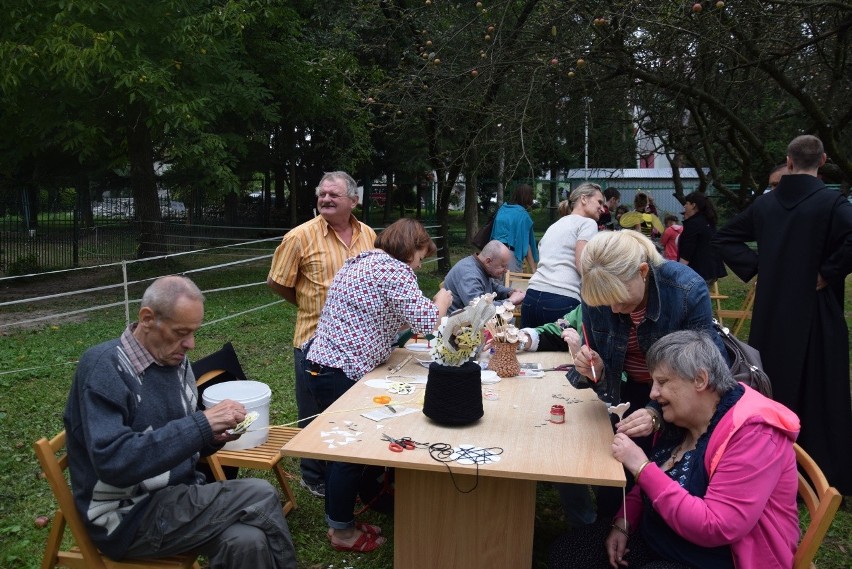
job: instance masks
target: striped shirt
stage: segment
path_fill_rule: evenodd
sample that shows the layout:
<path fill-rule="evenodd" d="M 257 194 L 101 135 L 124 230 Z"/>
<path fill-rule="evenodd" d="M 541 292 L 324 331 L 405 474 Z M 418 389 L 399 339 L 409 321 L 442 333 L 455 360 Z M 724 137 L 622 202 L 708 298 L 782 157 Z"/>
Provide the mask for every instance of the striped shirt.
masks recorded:
<path fill-rule="evenodd" d="M 286 234 L 275 252 L 268 278 L 284 287 L 295 289 L 298 310 L 293 341 L 293 346 L 299 348 L 314 334 L 330 286 L 334 276 L 348 258 L 373 248 L 376 235 L 373 229 L 351 216 L 350 221 L 353 231 L 351 243 L 348 248 L 321 215 L 313 219 L 292 229 Z"/>
<path fill-rule="evenodd" d="M 627 374 L 628 378 L 639 383 L 650 383 L 652 379 L 646 363 L 645 354 L 641 349 L 638 342 L 637 329 L 640 324 L 644 321 L 646 315 L 647 307 L 630 313 L 632 324 L 628 337 L 627 350 L 624 363 L 624 370 Z"/>

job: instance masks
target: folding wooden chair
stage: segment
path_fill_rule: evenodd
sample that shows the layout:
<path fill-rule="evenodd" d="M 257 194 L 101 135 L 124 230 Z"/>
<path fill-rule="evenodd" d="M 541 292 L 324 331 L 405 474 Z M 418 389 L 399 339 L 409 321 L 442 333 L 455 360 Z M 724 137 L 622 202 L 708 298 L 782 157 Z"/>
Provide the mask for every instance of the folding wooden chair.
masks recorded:
<path fill-rule="evenodd" d="M 724 326 L 723 315 L 723 310 L 721 306 L 721 301 L 729 298 L 729 296 L 720 294 L 718 285 L 718 281 L 714 281 L 710 291 L 710 300 L 715 304 L 716 314 L 716 318 L 720 325 L 720 326 Z"/>
<path fill-rule="evenodd" d="M 805 504 L 810 516 L 810 522 L 800 542 L 794 557 L 793 569 L 816 569 L 813 560 L 833 520 L 842 500 L 841 496 L 837 489 L 829 485 L 827 480 L 819 467 L 801 446 L 794 444 L 797 460 L 800 470 L 798 476 L 798 492 Z"/>
<path fill-rule="evenodd" d="M 504 285 L 513 289 L 518 289 L 526 291 L 529 284 L 529 279 L 534 275 L 531 273 L 527 273 L 507 271 L 504 280 Z M 514 316 L 519 319 L 521 315 L 521 307 L 517 305 L 514 311 Z"/>
<path fill-rule="evenodd" d="M 237 450 L 223 450 L 202 459 L 209 467 L 215 480 L 223 481 L 229 478 L 225 471 L 225 467 L 231 467 L 264 470 L 272 470 L 282 490 L 282 508 L 285 516 L 297 506 L 295 495 L 289 483 L 294 478 L 283 469 L 280 463 L 283 458 L 279 450 L 302 429 L 294 427 L 271 426 L 269 430 L 268 440 L 263 444 L 253 448 Z M 201 363 L 200 369 L 208 370 L 196 378 L 196 385 L 200 393 L 212 383 L 221 381 L 223 377 L 239 378 L 246 379 L 232 346 L 228 343 L 224 345 L 223 349 L 193 364 L 193 371 Z M 204 362 L 218 362 L 221 368 L 208 365 Z"/>
<path fill-rule="evenodd" d="M 719 296 L 716 300 L 717 311 L 717 320 L 722 324 L 724 318 L 732 318 L 736 319 L 732 328 L 730 327 L 731 331 L 735 336 L 739 336 L 740 331 L 746 320 L 751 319 L 752 315 L 752 310 L 756 291 L 757 279 L 754 279 L 747 293 L 742 305 L 739 309 L 722 309 L 719 301 L 729 297 L 718 294 L 718 287 L 714 285 L 715 293 Z M 714 293 L 711 293 L 711 299 L 714 299 Z"/>
<path fill-rule="evenodd" d="M 42 438 L 35 442 L 33 446 L 44 475 L 50 485 L 59 506 L 53 520 L 41 565 L 42 569 L 51 569 L 55 567 L 67 567 L 73 569 L 136 569 L 199 568 L 195 554 L 157 559 L 141 559 L 127 560 L 120 562 L 112 560 L 100 553 L 90 538 L 83 521 L 76 507 L 71 489 L 63 473 L 68 468 L 68 457 L 65 449 L 66 435 L 64 430 L 49 440 Z M 60 550 L 67 523 L 70 529 L 76 545 L 69 550 Z"/>

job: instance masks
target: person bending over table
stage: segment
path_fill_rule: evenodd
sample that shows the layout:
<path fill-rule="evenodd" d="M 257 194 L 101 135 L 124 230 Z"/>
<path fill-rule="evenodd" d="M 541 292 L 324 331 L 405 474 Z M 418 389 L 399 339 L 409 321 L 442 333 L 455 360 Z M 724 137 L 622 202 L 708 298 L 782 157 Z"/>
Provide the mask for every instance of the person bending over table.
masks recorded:
<path fill-rule="evenodd" d="M 581 259 L 583 279 L 581 288 L 583 323 L 587 335 L 582 345 L 576 343 L 571 347 L 576 365 L 568 374 L 569 381 L 577 388 L 592 387 L 602 399 L 614 406 L 625 400 L 631 404 L 624 419 L 616 425 L 617 431 L 633 438 L 645 449 L 650 448 L 650 435 L 661 427 L 661 414 L 650 405 L 651 376 L 646 363 L 646 352 L 655 341 L 673 331 L 688 329 L 708 331 L 721 354 L 725 354 L 724 345 L 714 330 L 709 291 L 703 279 L 686 265 L 664 259 L 650 239 L 637 231 L 599 232 L 587 243 Z M 611 490 L 600 489 L 598 493 L 598 510 L 610 514 L 622 497 Z M 586 522 L 593 521 L 594 515 L 585 515 Z M 591 508 L 591 500 L 586 498 L 586 507 Z"/>
<path fill-rule="evenodd" d="M 572 190 L 569 200 L 572 210 L 570 214 L 559 219 L 547 229 L 539 244 L 540 258 L 537 269 L 530 279 L 522 307 L 521 322 L 522 327 L 536 327 L 553 321 L 580 304 L 581 273 L 579 269 L 581 254 L 586 244 L 598 231 L 597 221 L 604 208 L 604 201 L 600 186 L 587 182 Z"/>
<path fill-rule="evenodd" d="M 797 467 L 793 444 L 800 429 L 798 417 L 789 409 L 734 380 L 713 339 L 704 332 L 685 330 L 664 336 L 647 351 L 646 358 L 653 380 L 650 396 L 661 406 L 665 427 L 656 438 L 653 449 L 648 455 L 622 432 L 615 435 L 612 445 L 613 456 L 633 474 L 636 483 L 611 525 L 602 520 L 556 541 L 550 551 L 551 569 L 607 567 L 660 568 L 691 567 L 700 569 L 791 568 L 800 533 L 797 508 Z"/>
<path fill-rule="evenodd" d="M 369 250 L 347 260 L 333 279 L 315 334 L 303 347 L 306 357 L 304 365 L 309 389 L 321 412 L 326 409 L 364 375 L 389 358 L 393 350 L 398 331 L 402 326 L 410 326 L 415 333 L 432 333 L 452 303 L 452 293 L 442 287 L 431 301 L 421 294 L 414 270 L 420 268 L 422 259 L 435 254 L 437 248 L 419 221 L 403 218 L 392 224 L 379 234 L 375 242 L 376 249 Z M 328 537 L 333 547 L 340 551 L 371 552 L 385 542 L 378 527 L 355 522 L 353 512 L 363 465 L 340 462 L 329 462 L 326 472 L 325 514 L 329 528 Z"/>

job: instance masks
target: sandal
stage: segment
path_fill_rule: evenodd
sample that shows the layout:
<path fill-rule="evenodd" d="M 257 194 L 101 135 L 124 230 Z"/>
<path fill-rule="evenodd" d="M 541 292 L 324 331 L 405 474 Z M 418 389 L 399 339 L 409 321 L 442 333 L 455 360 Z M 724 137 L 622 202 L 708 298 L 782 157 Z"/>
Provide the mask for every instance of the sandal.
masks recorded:
<path fill-rule="evenodd" d="M 364 553 L 372 552 L 387 541 L 384 537 L 374 534 L 366 532 L 362 532 L 356 541 L 351 545 L 337 544 L 332 540 L 332 536 L 328 534 L 329 540 L 333 548 L 338 551 Z"/>
<path fill-rule="evenodd" d="M 371 534 L 376 535 L 382 535 L 382 531 L 379 526 L 362 522 L 356 522 L 355 528 L 362 532 Z"/>

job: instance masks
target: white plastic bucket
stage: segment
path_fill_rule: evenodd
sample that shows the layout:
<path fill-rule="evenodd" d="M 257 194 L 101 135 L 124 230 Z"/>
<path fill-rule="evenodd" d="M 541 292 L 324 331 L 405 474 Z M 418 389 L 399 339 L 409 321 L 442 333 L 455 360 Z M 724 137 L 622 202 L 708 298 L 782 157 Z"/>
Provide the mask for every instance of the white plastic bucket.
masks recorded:
<path fill-rule="evenodd" d="M 227 450 L 237 450 L 253 448 L 262 444 L 268 440 L 269 410 L 271 395 L 271 389 L 263 382 L 238 380 L 220 383 L 209 387 L 204 390 L 202 401 L 205 408 L 209 408 L 226 399 L 241 402 L 245 407 L 247 412 L 255 411 L 259 413 L 258 418 L 249 426 L 247 431 L 237 440 L 226 443 L 223 448 Z"/>

